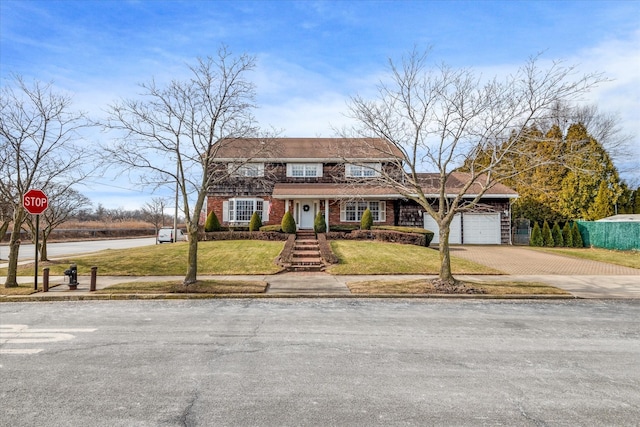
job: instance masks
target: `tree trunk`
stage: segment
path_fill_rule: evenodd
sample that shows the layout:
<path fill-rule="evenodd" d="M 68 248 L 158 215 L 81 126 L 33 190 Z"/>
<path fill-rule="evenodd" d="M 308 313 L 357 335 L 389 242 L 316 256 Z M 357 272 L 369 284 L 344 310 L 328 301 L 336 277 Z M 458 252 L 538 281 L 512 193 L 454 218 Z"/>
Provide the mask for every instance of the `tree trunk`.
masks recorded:
<path fill-rule="evenodd" d="M 42 242 L 41 240 L 39 251 L 40 249 L 40 261 L 50 261 L 48 260 L 47 247 L 47 240 L 48 236 L 47 233 L 42 233 Z"/>
<path fill-rule="evenodd" d="M 187 286 L 196 283 L 197 279 L 197 260 L 198 240 L 197 226 L 195 232 L 191 231 L 188 234 L 189 243 L 188 258 L 188 262 L 187 273 L 183 282 L 184 286 Z"/>
<path fill-rule="evenodd" d="M 4 238 L 8 229 L 9 223 L 9 221 L 4 221 L 0 226 L 0 243 Z"/>
<path fill-rule="evenodd" d="M 439 279 L 442 284 L 455 284 L 456 281 L 452 274 L 449 241 L 449 237 L 450 231 L 449 224 L 439 224 L 439 244 L 440 266 Z"/>
<path fill-rule="evenodd" d="M 7 275 L 5 283 L 5 288 L 18 287 L 17 278 L 17 267 L 20 242 L 20 234 L 21 226 L 24 220 L 25 216 L 24 210 L 18 209 L 14 218 L 13 228 L 10 239 L 9 248 L 8 266 Z"/>

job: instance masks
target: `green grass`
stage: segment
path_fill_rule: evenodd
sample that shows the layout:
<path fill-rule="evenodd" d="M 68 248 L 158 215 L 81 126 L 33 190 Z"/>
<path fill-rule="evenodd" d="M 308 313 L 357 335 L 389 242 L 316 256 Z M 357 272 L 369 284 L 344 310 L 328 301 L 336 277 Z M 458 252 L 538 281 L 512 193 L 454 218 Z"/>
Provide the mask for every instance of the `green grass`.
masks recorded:
<path fill-rule="evenodd" d="M 13 295 L 29 295 L 38 292 L 38 291 L 34 290 L 34 286 L 32 282 L 27 284 L 19 284 L 18 287 L 5 288 L 3 284 L 0 284 L 0 295 L 4 296 Z M 39 291 L 43 291 L 42 290 L 42 284 L 39 284 Z"/>
<path fill-rule="evenodd" d="M 130 282 L 113 285 L 101 290 L 96 291 L 96 293 L 116 294 L 177 293 L 221 294 L 243 294 L 266 293 L 267 282 L 250 281 L 200 280 L 195 283 L 186 287 L 180 282 L 169 281 L 157 282 Z"/>
<path fill-rule="evenodd" d="M 62 275 L 72 262 L 77 264 L 79 275 L 89 275 L 92 266 L 98 266 L 98 275 L 108 275 L 121 276 L 182 275 L 186 274 L 188 242 L 181 242 L 167 245 L 159 245 L 121 250 L 108 250 L 93 254 L 54 261 L 39 263 L 40 269 L 48 265 L 51 275 Z M 280 267 L 275 264 L 274 260 L 283 248 L 284 242 L 248 240 L 214 241 L 198 242 L 198 274 L 272 274 L 280 271 Z M 18 275 L 33 275 L 33 263 L 19 266 Z M 6 275 L 6 269 L 0 269 L 0 275 Z"/>
<path fill-rule="evenodd" d="M 421 279 L 417 280 L 373 281 L 360 281 L 347 283 L 352 294 L 431 294 L 436 293 L 434 286 L 427 280 Z M 542 283 L 514 282 L 507 281 L 479 282 L 465 281 L 464 285 L 483 290 L 488 295 L 571 295 L 568 292 Z"/>
<path fill-rule="evenodd" d="M 597 261 L 614 264 L 633 268 L 640 269 L 640 251 L 621 251 L 598 248 L 551 248 L 529 247 L 532 249 L 550 253 L 560 255 Z"/>
<path fill-rule="evenodd" d="M 345 275 L 358 274 L 438 274 L 440 265 L 438 250 L 412 245 L 407 245 L 369 241 L 335 240 L 330 242 L 333 250 L 341 263 L 328 268 L 328 273 Z M 452 269 L 454 274 L 503 274 L 499 271 L 463 259 L 452 256 Z"/>

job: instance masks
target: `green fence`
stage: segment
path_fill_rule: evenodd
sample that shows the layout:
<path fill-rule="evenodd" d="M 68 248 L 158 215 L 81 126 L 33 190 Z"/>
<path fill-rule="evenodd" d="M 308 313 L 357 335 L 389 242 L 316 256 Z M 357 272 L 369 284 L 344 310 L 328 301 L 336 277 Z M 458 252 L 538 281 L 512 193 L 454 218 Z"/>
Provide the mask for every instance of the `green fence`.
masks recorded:
<path fill-rule="evenodd" d="M 640 250 L 640 222 L 601 222 L 577 221 L 580 232 L 585 246 L 588 247 L 592 246 L 595 247 L 620 250 Z"/>

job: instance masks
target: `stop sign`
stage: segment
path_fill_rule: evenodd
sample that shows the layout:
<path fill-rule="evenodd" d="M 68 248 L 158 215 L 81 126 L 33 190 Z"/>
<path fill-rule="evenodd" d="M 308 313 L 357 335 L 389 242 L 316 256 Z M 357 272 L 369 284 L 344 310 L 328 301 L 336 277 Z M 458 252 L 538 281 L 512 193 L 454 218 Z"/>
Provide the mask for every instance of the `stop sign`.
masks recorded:
<path fill-rule="evenodd" d="M 48 207 L 48 198 L 42 190 L 36 189 L 32 189 L 23 194 L 23 205 L 26 210 L 31 214 L 38 215 L 45 211 Z"/>

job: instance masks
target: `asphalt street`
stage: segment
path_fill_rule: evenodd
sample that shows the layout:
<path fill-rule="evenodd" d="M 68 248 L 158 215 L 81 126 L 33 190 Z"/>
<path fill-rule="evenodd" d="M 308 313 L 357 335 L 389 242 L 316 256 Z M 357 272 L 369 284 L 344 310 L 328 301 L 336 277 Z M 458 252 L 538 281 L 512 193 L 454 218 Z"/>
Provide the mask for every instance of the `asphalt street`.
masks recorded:
<path fill-rule="evenodd" d="M 640 300 L 491 301 L 480 300 L 352 299 L 321 299 L 110 301 L 0 304 L 0 394 L 2 426 L 156 426 L 419 425 L 463 425 L 556 426 L 595 425 L 636 426 L 640 415 Z"/>
<path fill-rule="evenodd" d="M 52 258 L 69 255 L 88 254 L 86 253 L 96 252 L 108 249 L 123 249 L 144 246 L 154 245 L 156 241 L 155 237 L 145 238 L 119 239 L 89 240 L 91 241 L 83 240 L 77 241 L 48 243 L 47 248 L 48 256 Z M 35 257 L 35 245 L 25 243 L 20 246 L 18 260 L 20 261 L 33 260 Z M 7 244 L 0 246 L 0 259 L 6 263 L 9 255 L 9 248 Z"/>

